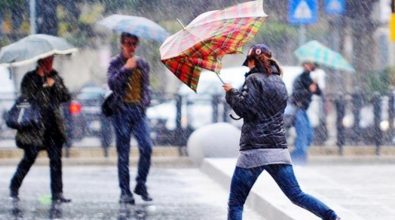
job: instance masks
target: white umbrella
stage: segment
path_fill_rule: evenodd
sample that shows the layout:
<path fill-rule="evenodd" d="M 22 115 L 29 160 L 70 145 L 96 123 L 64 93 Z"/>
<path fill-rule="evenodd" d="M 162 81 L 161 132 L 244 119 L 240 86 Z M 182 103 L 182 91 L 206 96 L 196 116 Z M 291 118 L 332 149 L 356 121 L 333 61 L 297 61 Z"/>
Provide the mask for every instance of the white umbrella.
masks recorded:
<path fill-rule="evenodd" d="M 118 14 L 114 14 L 105 18 L 98 22 L 98 24 L 108 28 L 114 31 L 119 33 L 126 32 L 137 36 L 144 39 L 149 39 L 154 40 L 159 42 L 163 42 L 169 35 L 169 34 L 165 29 L 155 22 L 144 17 L 123 15 Z"/>
<path fill-rule="evenodd" d="M 41 34 L 33 34 L 35 35 L 30 35 L 15 42 L 2 48 L 0 52 L 0 65 L 11 66 L 18 66 L 34 62 L 38 60 L 52 55 L 65 54 L 70 54 L 77 51 L 77 48 L 70 44 L 64 39 L 59 37 L 49 35 Z"/>

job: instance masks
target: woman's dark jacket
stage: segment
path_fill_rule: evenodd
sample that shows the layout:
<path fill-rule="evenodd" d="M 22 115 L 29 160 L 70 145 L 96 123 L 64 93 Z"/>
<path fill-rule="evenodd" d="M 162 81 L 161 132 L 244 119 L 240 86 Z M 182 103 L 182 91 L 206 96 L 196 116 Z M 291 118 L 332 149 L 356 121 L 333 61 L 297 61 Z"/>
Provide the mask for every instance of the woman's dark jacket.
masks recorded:
<path fill-rule="evenodd" d="M 57 141 L 64 142 L 66 139 L 66 135 L 63 116 L 61 108 L 61 103 L 69 101 L 71 96 L 64 84 L 62 79 L 54 69 L 49 75 L 56 81 L 51 88 L 46 85 L 46 79 L 37 74 L 36 70 L 27 73 L 23 78 L 21 84 L 21 95 L 29 99 L 29 101 L 37 103 L 40 108 L 40 112 L 43 119 L 41 126 L 34 129 L 21 130 L 17 130 L 16 141 L 17 146 L 22 148 L 35 146 L 41 148 L 45 148 L 44 144 L 47 140 L 44 140 L 44 133 L 48 134 Z"/>
<path fill-rule="evenodd" d="M 233 89 L 226 93 L 226 98 L 227 102 L 239 116 L 243 118 L 244 122 L 242 127 L 240 143 L 240 150 L 246 150 L 262 148 L 287 148 L 283 118 L 284 110 L 287 104 L 287 92 L 286 87 L 280 76 L 275 73 L 269 76 L 256 69 L 253 69 L 246 74 L 245 82 L 241 90 Z"/>

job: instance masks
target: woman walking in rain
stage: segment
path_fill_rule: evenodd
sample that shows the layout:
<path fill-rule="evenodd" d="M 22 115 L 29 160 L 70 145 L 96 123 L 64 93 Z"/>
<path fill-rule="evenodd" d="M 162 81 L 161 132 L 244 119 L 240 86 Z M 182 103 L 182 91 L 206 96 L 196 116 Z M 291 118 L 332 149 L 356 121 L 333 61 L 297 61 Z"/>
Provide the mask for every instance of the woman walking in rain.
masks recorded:
<path fill-rule="evenodd" d="M 23 180 L 37 157 L 40 150 L 46 150 L 50 161 L 50 185 L 52 196 L 52 202 L 65 203 L 72 201 L 63 197 L 62 168 L 62 163 L 61 159 L 62 153 L 62 147 L 66 139 L 64 124 L 60 107 L 61 103 L 69 101 L 71 97 L 61 78 L 53 67 L 53 63 L 54 55 L 38 60 L 36 69 L 27 73 L 22 80 L 21 85 L 21 95 L 26 98 L 31 102 L 38 104 L 40 108 L 40 113 L 43 119 L 41 128 L 22 130 L 17 130 L 16 141 L 17 146 L 24 150 L 24 155 L 18 166 L 16 171 L 11 180 L 10 187 L 10 196 L 13 201 L 19 201 L 19 190 Z"/>
<path fill-rule="evenodd" d="M 240 142 L 240 152 L 236 167 L 231 182 L 229 199 L 228 204 L 228 220 L 238 220 L 242 219 L 243 206 L 252 187 L 259 175 L 265 170 L 269 173 L 288 198 L 295 204 L 311 212 L 325 220 L 340 220 L 336 213 L 319 200 L 305 193 L 301 190 L 295 177 L 289 152 L 287 146 L 284 128 L 283 116 L 287 101 L 287 94 L 286 87 L 281 78 L 281 71 L 278 64 L 272 59 L 272 53 L 266 45 L 262 44 L 257 44 L 251 48 L 243 65 L 247 66 L 250 70 L 245 76 L 245 82 L 241 90 L 234 89 L 231 84 L 225 83 L 223 87 L 226 92 L 226 98 L 227 102 L 239 116 L 243 118 L 244 120 Z"/>

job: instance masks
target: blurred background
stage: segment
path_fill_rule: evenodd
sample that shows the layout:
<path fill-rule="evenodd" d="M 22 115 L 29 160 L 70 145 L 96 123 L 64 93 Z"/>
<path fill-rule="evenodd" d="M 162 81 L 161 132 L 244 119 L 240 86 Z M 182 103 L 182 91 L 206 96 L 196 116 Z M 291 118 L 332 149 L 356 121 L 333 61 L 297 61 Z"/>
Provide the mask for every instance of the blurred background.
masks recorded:
<path fill-rule="evenodd" d="M 272 49 L 276 58 L 284 67 L 284 79 L 289 89 L 295 76 L 301 71 L 294 52 L 300 45 L 311 40 L 316 40 L 344 56 L 355 67 L 356 72 L 345 72 L 321 66 L 316 78 L 324 89 L 324 97 L 314 97 L 314 103 L 309 112 L 315 131 L 314 143 L 319 146 L 366 145 L 393 145 L 395 141 L 393 137 L 394 123 L 395 47 L 390 38 L 391 34 L 390 23 L 393 4 L 392 0 L 316 0 L 290 1 L 264 0 L 264 10 L 269 16 L 252 43 L 264 42 Z M 143 16 L 157 22 L 169 32 L 174 33 L 182 29 L 176 18 L 187 24 L 198 15 L 206 11 L 220 9 L 246 1 L 238 0 L 197 0 L 193 1 L 177 0 L 121 0 L 117 1 L 101 0 L 78 0 L 70 1 L 50 0 L 0 0 L 0 46 L 4 46 L 32 33 L 44 33 L 63 37 L 79 48 L 79 52 L 71 56 L 56 58 L 55 68 L 60 72 L 68 87 L 74 95 L 74 100 L 65 107 L 65 112 L 68 123 L 70 138 L 69 147 L 88 136 L 99 137 L 101 147 L 111 145 L 113 138 L 106 129 L 111 128 L 109 121 L 101 115 L 100 106 L 107 91 L 107 67 L 111 58 L 119 52 L 119 36 L 96 24 L 100 19 L 115 13 L 129 15 Z M 137 55 L 144 57 L 151 64 L 151 83 L 154 99 L 148 113 L 153 129 L 152 137 L 157 145 L 185 145 L 189 134 L 202 125 L 220 121 L 230 121 L 228 114 L 230 110 L 224 102 L 222 90 L 211 88 L 222 86 L 217 83 L 200 83 L 206 88 L 198 88 L 197 95 L 183 87 L 176 77 L 160 62 L 159 43 L 142 39 Z M 18 92 L 21 78 L 26 71 L 35 67 L 32 65 L 9 69 L 4 68 L 0 69 L 0 104 L 2 113 L 13 103 L 13 99 Z M 244 70 L 236 68 L 241 65 L 244 54 L 224 57 L 224 75 L 239 75 L 238 79 L 227 78 L 238 86 L 242 84 Z M 13 139 L 13 132 L 0 122 L 0 139 Z M 293 7 L 294 2 L 305 2 L 304 7 Z M 207 73 L 202 73 L 202 80 L 213 81 L 218 79 L 205 79 Z M 289 135 L 293 136 L 293 131 L 289 130 Z M 183 135 L 176 137 L 181 131 Z"/>

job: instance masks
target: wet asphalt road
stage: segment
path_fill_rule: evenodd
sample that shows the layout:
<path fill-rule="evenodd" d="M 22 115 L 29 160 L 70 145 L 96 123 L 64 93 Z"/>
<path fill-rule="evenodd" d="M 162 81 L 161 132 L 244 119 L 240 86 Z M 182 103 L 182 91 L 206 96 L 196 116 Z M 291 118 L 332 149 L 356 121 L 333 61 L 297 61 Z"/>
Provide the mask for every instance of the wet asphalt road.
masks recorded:
<path fill-rule="evenodd" d="M 15 166 L 0 167 L 0 219 L 35 219 L 70 219 L 81 220 L 90 219 L 94 220 L 99 219 L 107 220 L 114 219 L 120 219 L 125 220 L 129 219 L 164 220 L 206 220 L 226 219 L 226 209 L 227 191 L 208 177 L 198 169 L 194 168 L 152 168 L 148 182 L 149 191 L 154 199 L 154 203 L 145 203 L 135 195 L 137 205 L 124 207 L 118 204 L 119 194 L 116 169 L 111 166 L 68 166 L 63 168 L 64 186 L 64 195 L 73 199 L 72 203 L 54 207 L 49 204 L 49 170 L 47 166 L 33 166 L 24 182 L 20 191 L 21 200 L 16 207 L 8 197 L 8 185 Z M 249 210 L 245 219 L 263 219 L 255 213 Z M 130 170 L 133 178 L 136 171 L 134 167 Z M 132 178 L 131 186 L 134 187 L 134 179 Z"/>

